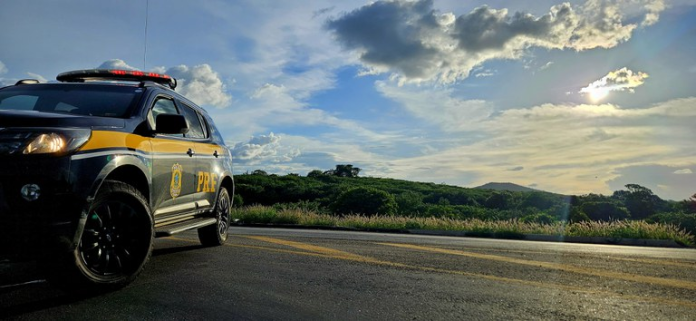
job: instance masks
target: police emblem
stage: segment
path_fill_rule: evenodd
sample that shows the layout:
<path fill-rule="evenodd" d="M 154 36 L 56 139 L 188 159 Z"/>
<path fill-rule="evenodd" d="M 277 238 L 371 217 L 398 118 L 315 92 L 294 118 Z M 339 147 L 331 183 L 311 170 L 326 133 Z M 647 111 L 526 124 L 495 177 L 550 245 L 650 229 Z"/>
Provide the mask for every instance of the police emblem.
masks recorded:
<path fill-rule="evenodd" d="M 182 176 L 183 167 L 179 164 L 177 163 L 172 166 L 172 176 L 170 186 L 170 195 L 174 198 L 178 197 L 180 195 L 182 187 Z"/>

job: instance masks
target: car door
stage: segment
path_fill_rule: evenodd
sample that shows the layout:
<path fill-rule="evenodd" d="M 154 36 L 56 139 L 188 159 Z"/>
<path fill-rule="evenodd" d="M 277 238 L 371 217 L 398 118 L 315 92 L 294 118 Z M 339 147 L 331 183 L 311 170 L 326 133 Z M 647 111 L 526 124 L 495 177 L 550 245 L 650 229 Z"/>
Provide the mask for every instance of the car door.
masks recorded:
<path fill-rule="evenodd" d="M 213 206 L 218 190 L 220 174 L 215 169 L 215 163 L 221 150 L 215 148 L 215 146 L 211 145 L 206 124 L 196 110 L 184 103 L 179 102 L 179 107 L 186 119 L 189 127 L 189 132 L 184 135 L 194 142 L 196 152 L 195 156 L 196 164 L 196 178 L 192 186 L 194 195 L 193 199 L 196 201 L 197 207 L 201 210 L 206 210 Z"/>
<path fill-rule="evenodd" d="M 156 219 L 185 212 L 189 212 L 196 209 L 194 198 L 194 191 L 192 185 L 196 178 L 195 143 L 182 134 L 157 134 L 151 140 L 153 153 L 152 158 L 152 190 L 154 215 Z M 161 114 L 180 114 L 179 110 L 171 97 L 165 96 L 157 96 L 148 115 L 148 119 L 156 129 L 157 116 Z"/>

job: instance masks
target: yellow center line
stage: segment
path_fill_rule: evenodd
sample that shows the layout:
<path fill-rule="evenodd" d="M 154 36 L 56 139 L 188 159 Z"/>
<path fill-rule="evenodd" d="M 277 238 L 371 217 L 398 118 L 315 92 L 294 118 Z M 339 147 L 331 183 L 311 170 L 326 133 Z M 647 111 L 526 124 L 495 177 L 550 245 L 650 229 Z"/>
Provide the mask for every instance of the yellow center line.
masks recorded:
<path fill-rule="evenodd" d="M 260 246 L 246 245 L 237 244 L 229 243 L 223 244 L 229 247 L 244 248 L 261 250 L 274 252 L 291 254 L 306 255 L 319 257 L 332 258 L 328 256 L 323 254 L 302 251 L 298 251 L 283 249 L 273 248 Z M 177 237 L 168 237 L 167 240 L 173 240 L 191 243 L 199 244 L 198 240 L 189 239 Z"/>
<path fill-rule="evenodd" d="M 225 246 L 232 247 L 254 249 L 282 253 L 328 258 L 367 263 L 384 266 L 404 268 L 419 271 L 465 276 L 499 282 L 518 284 L 541 288 L 571 292 L 610 296 L 625 300 L 639 301 L 681 306 L 692 308 L 696 308 L 696 303 L 688 301 L 651 297 L 621 294 L 613 292 L 590 290 L 580 287 L 558 284 L 545 283 L 520 279 L 515 279 L 455 270 L 451 270 L 405 264 L 394 262 L 380 260 L 334 249 L 297 242 L 261 236 L 249 236 L 237 235 L 237 237 L 247 238 L 270 243 L 287 246 L 303 250 L 299 251 L 258 246 L 226 243 Z M 175 237 L 170 237 L 166 239 L 183 241 L 193 243 L 198 243 L 197 241 Z"/>
<path fill-rule="evenodd" d="M 696 261 L 681 260 L 662 260 L 642 258 L 634 258 L 610 256 L 604 256 L 601 258 L 609 260 L 616 260 L 649 264 L 652 265 L 662 265 L 692 268 L 696 268 Z M 548 255 L 552 254 L 559 255 L 557 254 L 578 257 L 588 257 L 589 255 L 585 253 L 561 252 L 557 252 L 553 253 L 540 251 L 522 250 L 515 250 L 501 249 L 477 247 L 472 247 L 474 248 L 466 247 L 470 250 L 476 250 L 492 252 L 531 254 Z"/>
<path fill-rule="evenodd" d="M 309 244 L 285 240 L 261 236 L 243 236 L 243 237 L 260 241 L 292 247 L 308 251 L 322 254 L 331 257 L 354 261 L 376 263 L 387 263 L 376 259 L 359 255 L 328 248 L 313 245 Z"/>
<path fill-rule="evenodd" d="M 615 260 L 620 260 L 632 262 L 645 263 L 653 265 L 665 265 L 681 267 L 692 268 L 696 268 L 696 261 L 691 263 L 687 263 L 687 261 L 666 261 L 651 259 L 645 259 L 627 258 L 611 257 L 607 258 Z"/>
<path fill-rule="evenodd" d="M 388 243 L 376 243 L 382 245 L 446 254 L 470 257 L 481 259 L 524 265 L 539 267 L 595 276 L 612 278 L 629 281 L 687 289 L 696 291 L 696 282 L 647 276 L 618 272 L 608 271 L 604 271 L 588 268 L 551 262 L 534 261 L 494 255 L 462 251 L 428 247 L 408 244 Z"/>

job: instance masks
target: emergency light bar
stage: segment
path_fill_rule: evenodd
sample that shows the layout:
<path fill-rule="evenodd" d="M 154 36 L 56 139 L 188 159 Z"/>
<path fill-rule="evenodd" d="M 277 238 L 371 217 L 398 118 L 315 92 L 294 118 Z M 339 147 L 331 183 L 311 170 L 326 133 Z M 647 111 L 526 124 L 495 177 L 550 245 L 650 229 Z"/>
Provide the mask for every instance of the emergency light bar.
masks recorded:
<path fill-rule="evenodd" d="M 172 89 L 175 89 L 177 85 L 176 79 L 167 75 L 150 72 L 146 72 L 134 70 L 93 69 L 88 70 L 79 70 L 66 72 L 59 74 L 55 79 L 62 82 L 82 82 L 86 80 L 97 80 L 120 81 L 150 81 L 168 86 Z"/>

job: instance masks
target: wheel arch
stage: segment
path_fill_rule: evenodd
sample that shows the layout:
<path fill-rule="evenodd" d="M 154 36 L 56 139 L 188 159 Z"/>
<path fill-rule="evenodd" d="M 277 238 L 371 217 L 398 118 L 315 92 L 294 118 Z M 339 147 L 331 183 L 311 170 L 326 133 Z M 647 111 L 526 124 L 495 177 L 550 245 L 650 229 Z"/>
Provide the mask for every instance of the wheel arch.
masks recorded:
<path fill-rule="evenodd" d="M 232 201 L 234 194 L 234 188 L 235 190 L 233 178 L 230 176 L 225 176 L 222 180 L 220 184 L 221 189 L 222 187 L 226 188 L 230 196 L 230 200 Z M 216 203 L 217 201 L 217 197 L 220 197 L 218 196 L 220 195 L 216 196 Z"/>
<path fill-rule="evenodd" d="M 138 190 L 146 199 L 149 206 L 150 202 L 150 182 L 149 182 L 146 174 L 138 167 L 134 165 L 123 165 L 112 170 L 103 180 L 115 180 L 123 182 L 128 184 L 132 186 Z"/>

